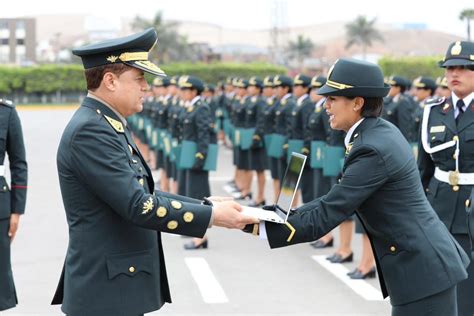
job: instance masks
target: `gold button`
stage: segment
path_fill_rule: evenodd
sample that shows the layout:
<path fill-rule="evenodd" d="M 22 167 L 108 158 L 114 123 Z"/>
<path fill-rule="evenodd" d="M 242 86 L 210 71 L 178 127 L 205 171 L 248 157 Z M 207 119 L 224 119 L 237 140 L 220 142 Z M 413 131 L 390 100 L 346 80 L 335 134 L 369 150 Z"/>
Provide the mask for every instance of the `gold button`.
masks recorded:
<path fill-rule="evenodd" d="M 455 160 L 456 159 L 456 155 L 454 153 L 453 155 L 453 159 Z"/>
<path fill-rule="evenodd" d="M 183 216 L 184 221 L 187 223 L 189 223 L 193 221 L 194 217 L 193 213 L 189 212 L 186 212 Z"/>
<path fill-rule="evenodd" d="M 457 192 L 459 190 L 459 186 L 455 185 L 456 186 L 453 186 L 452 190 L 453 188 L 453 191 Z"/>
<path fill-rule="evenodd" d="M 465 202 L 465 204 L 466 208 L 470 207 L 470 201 L 468 198 Z"/>
<path fill-rule="evenodd" d="M 453 141 L 456 141 L 456 143 L 459 139 L 460 138 L 456 135 L 454 136 L 453 137 Z"/>
<path fill-rule="evenodd" d="M 173 200 L 172 202 L 171 200 L 171 205 L 174 209 L 178 210 L 182 208 L 182 204 L 178 201 Z"/>
<path fill-rule="evenodd" d="M 391 246 L 390 249 L 391 252 L 395 252 L 396 251 L 396 247 L 395 246 Z"/>
<path fill-rule="evenodd" d="M 168 221 L 167 227 L 168 229 L 173 230 L 177 228 L 178 224 L 178 222 L 176 221 L 170 221 L 169 223 Z"/>
<path fill-rule="evenodd" d="M 431 140 L 432 138 L 432 140 L 436 139 L 436 136 L 432 136 Z"/>
<path fill-rule="evenodd" d="M 145 179 L 141 178 L 139 180 L 140 185 L 143 186 L 144 186 L 144 180 Z"/>
<path fill-rule="evenodd" d="M 134 273 L 135 271 L 135 269 L 132 265 L 130 268 L 129 266 L 129 271 L 130 273 Z"/>
<path fill-rule="evenodd" d="M 101 113 L 100 109 L 98 109 L 95 111 L 99 114 L 101 114 Z"/>
<path fill-rule="evenodd" d="M 3 186 L 3 190 L 6 191 L 7 189 L 7 187 L 5 186 Z"/>
<path fill-rule="evenodd" d="M 156 213 L 157 215 L 157 216 L 161 218 L 162 217 L 166 216 L 167 212 L 167 209 L 165 207 L 161 206 L 157 209 Z"/>

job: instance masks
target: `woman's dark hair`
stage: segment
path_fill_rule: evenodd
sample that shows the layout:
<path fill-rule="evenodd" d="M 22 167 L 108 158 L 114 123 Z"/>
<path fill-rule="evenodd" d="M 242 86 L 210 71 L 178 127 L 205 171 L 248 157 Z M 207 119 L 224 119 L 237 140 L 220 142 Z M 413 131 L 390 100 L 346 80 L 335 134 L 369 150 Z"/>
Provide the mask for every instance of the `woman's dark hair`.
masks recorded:
<path fill-rule="evenodd" d="M 383 98 L 381 97 L 362 97 L 364 100 L 363 109 L 362 107 L 361 116 L 364 117 L 378 117 L 382 114 L 383 108 Z M 352 99 L 351 100 L 355 99 L 355 97 L 348 97 L 348 99 Z"/>
<path fill-rule="evenodd" d="M 104 73 L 110 72 L 118 76 L 119 76 L 131 68 L 131 67 L 122 63 L 118 63 L 90 68 L 85 70 L 85 77 L 87 85 L 87 90 L 95 91 L 100 85 L 103 79 Z"/>

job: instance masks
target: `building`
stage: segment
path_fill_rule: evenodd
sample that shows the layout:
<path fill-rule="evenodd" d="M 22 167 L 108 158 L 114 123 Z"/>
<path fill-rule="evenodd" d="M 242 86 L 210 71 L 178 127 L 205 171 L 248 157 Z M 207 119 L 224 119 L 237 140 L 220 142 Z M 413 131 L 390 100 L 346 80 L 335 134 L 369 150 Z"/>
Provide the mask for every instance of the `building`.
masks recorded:
<path fill-rule="evenodd" d="M 28 65 L 36 62 L 36 22 L 34 18 L 0 18 L 0 64 L 11 64 Z"/>

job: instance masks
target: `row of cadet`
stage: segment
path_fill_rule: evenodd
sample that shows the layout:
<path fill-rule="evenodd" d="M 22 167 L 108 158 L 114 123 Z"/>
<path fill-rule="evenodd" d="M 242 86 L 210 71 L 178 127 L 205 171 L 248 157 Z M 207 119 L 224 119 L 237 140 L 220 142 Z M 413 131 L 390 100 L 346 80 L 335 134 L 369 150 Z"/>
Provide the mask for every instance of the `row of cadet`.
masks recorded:
<path fill-rule="evenodd" d="M 163 191 L 185 195 L 199 199 L 211 195 L 208 172 L 217 168 L 218 140 L 233 149 L 234 178 L 224 187 L 235 199 L 250 201 L 250 206 L 261 206 L 266 204 L 265 193 L 265 170 L 270 170 L 275 201 L 278 194 L 288 156 L 292 151 L 307 155 L 309 159 L 301 180 L 302 203 L 306 203 L 328 192 L 331 186 L 335 184 L 342 167 L 345 153 L 344 132 L 331 129 L 328 116 L 324 108 L 325 98 L 317 94 L 317 89 L 327 82 L 324 76 L 310 77 L 300 74 L 293 78 L 282 76 L 266 77 L 262 80 L 256 77 L 248 79 L 228 77 L 225 82 L 216 86 L 204 83 L 198 78 L 191 76 L 164 78 L 158 77 L 154 80 L 142 112 L 131 117 L 128 122 L 136 136 L 141 151 L 151 166 L 159 170 L 160 187 Z M 392 88 L 384 101 L 384 110 L 382 117 L 396 125 L 417 153 L 418 132 L 424 105 L 432 96 L 449 96 L 449 91 L 445 78 L 432 79 L 427 77 L 419 77 L 412 82 L 400 76 L 392 76 L 385 79 Z M 313 244 L 316 248 L 331 245 L 332 237 L 328 237 Z M 256 175 L 257 193 L 254 199 L 251 191 L 254 173 Z M 336 262 L 341 260 L 348 251 L 336 250 Z M 350 249 L 350 242 L 344 237 L 340 247 Z M 352 224 L 347 223 L 347 228 L 341 230 L 353 231 Z M 341 233 L 342 237 L 351 233 Z M 296 198 L 294 204 L 300 202 Z"/>

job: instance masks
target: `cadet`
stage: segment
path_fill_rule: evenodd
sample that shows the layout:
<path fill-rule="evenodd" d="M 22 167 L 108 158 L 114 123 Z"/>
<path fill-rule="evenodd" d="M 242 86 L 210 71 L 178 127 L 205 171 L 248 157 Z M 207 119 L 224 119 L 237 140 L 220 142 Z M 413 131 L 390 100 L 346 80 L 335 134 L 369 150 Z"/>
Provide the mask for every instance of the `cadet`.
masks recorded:
<path fill-rule="evenodd" d="M 415 127 L 415 131 L 419 133 L 421 121 L 423 114 L 423 110 L 427 101 L 432 98 L 436 89 L 436 84 L 434 80 L 428 77 L 421 76 L 417 78 L 413 81 L 412 86 L 414 89 L 414 97 L 418 105 L 414 113 Z"/>
<path fill-rule="evenodd" d="M 264 125 L 263 129 L 264 139 L 264 144 L 266 149 L 267 155 L 269 151 L 270 141 L 271 136 L 274 132 L 275 128 L 274 124 L 276 108 L 277 105 L 274 90 L 274 77 L 268 76 L 264 78 L 263 84 L 264 86 L 263 91 L 263 95 L 265 99 L 266 105 L 263 111 L 264 119 Z M 272 180 L 273 180 L 274 198 L 274 202 L 276 202 L 278 191 L 279 193 L 280 183 L 278 175 L 279 159 L 274 157 L 268 156 L 268 162 Z"/>
<path fill-rule="evenodd" d="M 15 307 L 18 302 L 12 272 L 10 250 L 18 228 L 20 220 L 20 215 L 24 214 L 25 209 L 27 186 L 27 163 L 25 157 L 25 150 L 20 120 L 16 110 L 11 101 L 0 99 L 0 281 L 0 311 Z M 4 161 L 7 154 L 9 158 L 9 166 L 11 178 L 11 183 L 9 186 L 5 177 L 5 169 Z"/>
<path fill-rule="evenodd" d="M 436 80 L 437 89 L 436 89 L 435 93 L 435 97 L 439 98 L 442 97 L 448 98 L 451 96 L 451 92 L 448 86 L 447 80 L 446 77 L 442 76 L 444 77 L 438 77 Z"/>
<path fill-rule="evenodd" d="M 445 58 L 440 64 L 445 70 L 448 85 L 452 92 L 450 97 L 434 99 L 426 104 L 423 115 L 420 152 L 418 161 L 423 185 L 426 191 L 427 197 L 439 217 L 467 253 L 471 253 L 471 243 L 468 232 L 465 204 L 474 185 L 474 85 L 474 42 L 455 42 L 450 45 L 446 53 Z M 468 269 L 469 279 L 458 284 L 457 292 L 459 315 L 474 315 L 474 302 L 471 297 L 474 292 L 474 264 L 471 263 Z"/>
<path fill-rule="evenodd" d="M 417 108 L 410 102 L 409 97 L 405 95 L 406 84 L 408 80 L 399 76 L 390 76 L 387 83 L 390 85 L 390 90 L 388 96 L 384 100 L 384 108 L 382 117 L 397 126 L 409 143 L 416 143 L 418 139 L 418 131 L 413 123 L 413 116 Z"/>
<path fill-rule="evenodd" d="M 289 116 L 288 137 L 288 144 L 294 143 L 296 147 L 290 146 L 288 151 L 295 151 L 307 155 L 309 154 L 309 148 L 304 147 L 304 132 L 308 123 L 308 119 L 312 111 L 314 106 L 309 97 L 309 89 L 311 82 L 311 78 L 301 74 L 297 74 L 293 80 L 293 95 L 296 100 L 296 102 L 291 110 L 291 115 Z M 309 161 L 305 166 L 306 169 L 301 178 L 300 190 L 302 193 L 303 204 L 313 200 L 313 186 L 314 188 L 312 169 L 310 168 Z M 294 204 L 298 204 L 296 198 Z"/>
<path fill-rule="evenodd" d="M 156 32 L 151 28 L 143 32 L 122 38 L 89 45 L 73 50 L 74 54 L 82 58 L 88 90 L 88 94 L 65 128 L 58 148 L 57 161 L 59 180 L 69 228 L 69 243 L 64 266 L 53 304 L 62 304 L 62 311 L 70 316 L 86 315 L 90 316 L 141 315 L 158 309 L 166 302 L 171 302 L 160 231 L 202 237 L 211 224 L 232 227 L 242 227 L 248 219 L 239 212 L 239 206 L 234 202 L 218 202 L 212 207 L 199 200 L 154 190 L 154 182 L 151 172 L 132 139 L 125 118 L 142 110 L 143 99 L 148 85 L 144 76 L 144 71 L 157 76 L 164 76 L 163 72 L 148 60 L 148 53 L 157 41 Z"/>
<path fill-rule="evenodd" d="M 281 182 L 282 177 L 283 178 L 287 163 L 287 156 L 288 144 L 287 144 L 291 113 L 292 110 L 295 105 L 295 101 L 293 95 L 292 95 L 293 79 L 287 76 L 282 75 L 274 77 L 274 86 L 276 90 L 276 95 L 277 103 L 275 107 L 274 134 L 275 137 L 279 137 L 283 142 L 282 151 L 278 151 L 277 158 L 279 158 L 278 173 L 278 178 Z M 271 140 L 275 143 L 275 138 Z"/>
<path fill-rule="evenodd" d="M 324 196 L 296 209 L 289 217 L 286 225 L 265 222 L 253 227 L 255 232 L 265 224 L 265 229 L 260 229 L 263 238 L 267 237 L 271 248 L 282 247 L 318 239 L 354 213 L 360 218 L 372 242 L 380 278 L 381 289 L 384 297 L 390 296 L 393 316 L 417 316 L 422 315 L 457 316 L 456 299 L 456 285 L 467 277 L 465 268 L 469 262 L 467 255 L 455 241 L 426 199 L 419 177 L 417 166 L 409 145 L 397 128 L 385 120 L 378 118 L 382 111 L 384 97 L 390 88 L 385 84 L 381 70 L 377 65 L 358 60 L 341 58 L 337 61 L 328 75 L 328 81 L 317 93 L 327 96 L 326 108 L 330 115 L 330 123 L 332 128 L 346 131 L 345 144 L 347 149 L 341 181 Z"/>
<path fill-rule="evenodd" d="M 249 163 L 251 171 L 247 184 L 249 188 L 251 187 L 253 171 L 255 171 L 257 178 L 257 196 L 250 205 L 254 207 L 265 205 L 265 171 L 268 161 L 265 151 L 264 144 L 264 137 L 265 117 L 263 112 L 266 106 L 265 100 L 262 98 L 261 94 L 263 87 L 263 81 L 257 77 L 250 77 L 248 86 L 249 102 L 247 103 L 246 128 L 254 130 L 252 137 L 252 143 L 251 148 L 249 151 Z"/>
<path fill-rule="evenodd" d="M 180 139 L 180 135 L 181 131 L 180 127 L 179 116 L 181 115 L 182 109 L 179 103 L 180 102 L 178 94 L 179 90 L 178 86 L 177 86 L 179 78 L 178 76 L 174 76 L 170 78 L 168 87 L 167 91 L 170 96 L 168 100 L 168 125 L 168 132 L 170 136 L 171 140 L 171 149 L 172 151 L 170 157 L 171 170 L 170 171 L 169 178 L 173 180 L 170 185 L 170 192 L 176 194 L 178 193 L 178 172 L 176 162 L 177 154 L 177 149 Z"/>

